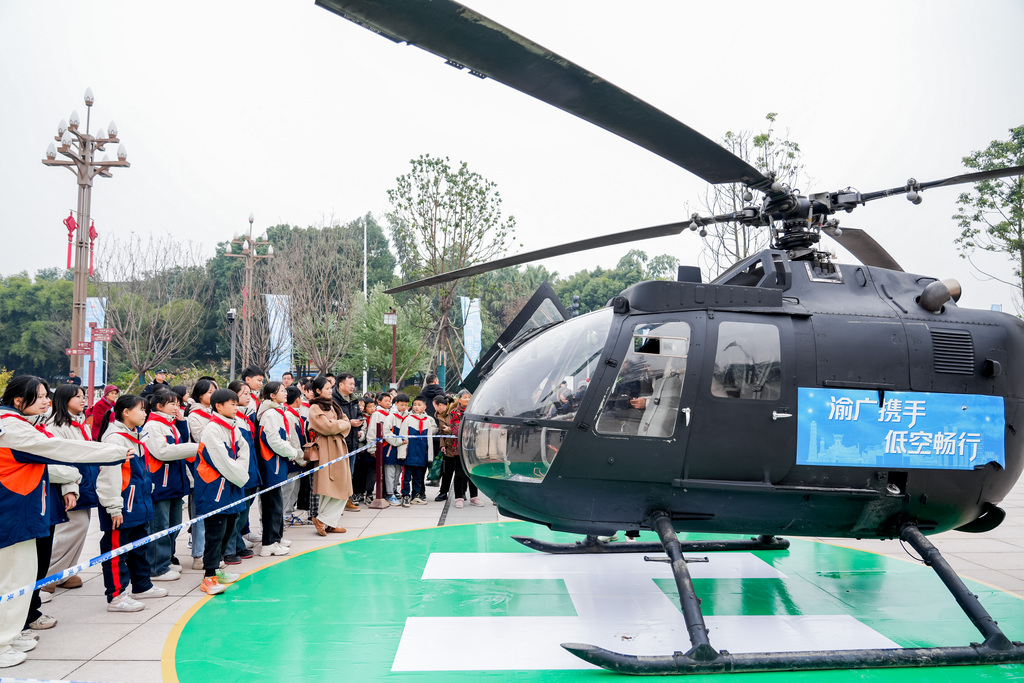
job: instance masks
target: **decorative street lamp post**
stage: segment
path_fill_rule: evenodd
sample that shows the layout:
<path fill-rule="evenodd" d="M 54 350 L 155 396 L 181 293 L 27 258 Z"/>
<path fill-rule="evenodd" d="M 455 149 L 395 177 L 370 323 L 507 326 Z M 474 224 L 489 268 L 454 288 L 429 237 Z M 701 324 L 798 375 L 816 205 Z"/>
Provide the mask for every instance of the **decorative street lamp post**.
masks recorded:
<path fill-rule="evenodd" d="M 397 388 L 396 370 L 397 360 L 397 331 L 398 317 L 396 309 L 392 307 L 388 313 L 383 314 L 384 324 L 393 326 L 393 343 L 392 366 L 392 373 L 391 388 Z"/>
<path fill-rule="evenodd" d="M 74 271 L 71 348 L 78 348 L 79 342 L 86 342 L 86 306 L 88 278 L 91 272 L 91 260 L 92 242 L 96 234 L 91 222 L 91 195 L 93 180 L 96 176 L 111 178 L 110 169 L 116 167 L 125 168 L 130 167 L 124 145 L 120 144 L 115 123 L 111 121 L 106 130 L 90 133 L 91 108 L 95 100 L 91 88 L 87 88 L 84 99 L 87 109 L 87 119 L 84 133 L 80 131 L 80 121 L 76 110 L 72 113 L 68 121 L 61 120 L 55 140 L 60 144 L 55 147 L 53 143 L 48 146 L 43 164 L 49 166 L 64 166 L 76 175 L 78 187 L 77 222 L 71 217 L 64 221 L 69 230 L 69 252 L 74 232 Z M 118 143 L 117 161 L 110 161 L 105 154 L 102 160 L 96 160 L 96 153 L 104 150 L 105 145 Z M 83 375 L 84 356 L 74 354 L 71 358 L 71 367 L 79 376 Z M 57 159 L 58 153 L 67 159 Z"/>
<path fill-rule="evenodd" d="M 274 254 L 273 247 L 269 241 L 255 240 L 252 234 L 254 217 L 250 212 L 249 219 L 249 233 L 241 236 L 236 233 L 231 243 L 241 246 L 241 254 L 232 253 L 232 249 L 227 250 L 226 256 L 245 259 L 245 281 L 243 289 L 242 325 L 243 334 L 242 365 L 244 369 L 253 363 L 251 343 L 252 312 L 251 305 L 252 289 L 253 285 L 252 281 L 255 262 L 259 260 L 273 258 Z M 267 254 L 258 254 L 256 249 L 260 246 L 268 246 Z"/>

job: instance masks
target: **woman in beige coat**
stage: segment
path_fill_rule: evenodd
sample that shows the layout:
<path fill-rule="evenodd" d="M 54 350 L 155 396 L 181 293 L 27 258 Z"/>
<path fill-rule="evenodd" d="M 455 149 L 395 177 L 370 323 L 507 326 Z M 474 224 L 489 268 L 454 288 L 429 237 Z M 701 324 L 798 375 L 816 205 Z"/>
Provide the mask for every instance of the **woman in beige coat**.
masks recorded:
<path fill-rule="evenodd" d="M 332 399 L 332 386 L 326 376 L 320 375 L 313 380 L 312 385 L 314 396 L 309 413 L 309 426 L 319 453 L 319 463 L 324 464 L 348 453 L 345 438 L 352 428 L 349 420 Z M 319 507 L 317 516 L 312 519 L 317 532 L 321 537 L 329 533 L 345 533 L 346 529 L 339 526 L 347 502 L 353 493 L 350 464 L 348 459 L 343 459 L 315 472 L 313 485 L 315 493 L 319 495 Z"/>

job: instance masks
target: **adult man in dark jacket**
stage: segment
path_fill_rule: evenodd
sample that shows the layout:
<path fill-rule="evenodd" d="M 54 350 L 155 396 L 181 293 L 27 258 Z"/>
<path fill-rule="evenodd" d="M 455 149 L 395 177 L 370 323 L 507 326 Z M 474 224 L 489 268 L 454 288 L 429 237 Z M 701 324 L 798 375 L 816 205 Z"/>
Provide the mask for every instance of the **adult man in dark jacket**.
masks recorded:
<path fill-rule="evenodd" d="M 348 451 L 352 452 L 358 448 L 358 431 L 363 428 L 363 420 L 358 403 L 358 398 L 355 394 L 355 377 L 350 373 L 340 373 L 337 378 L 332 394 L 333 401 L 340 406 L 342 412 L 348 417 L 352 426 L 350 432 L 345 438 Z M 360 509 L 350 498 L 345 510 L 356 511 Z M 351 457 L 349 461 L 354 474 L 356 457 Z"/>
<path fill-rule="evenodd" d="M 436 396 L 443 396 L 445 392 L 443 388 L 440 386 L 438 376 L 432 373 L 427 375 L 425 381 L 425 385 L 420 395 L 425 399 L 427 407 L 426 412 L 432 419 L 435 415 L 435 410 L 433 400 Z"/>
<path fill-rule="evenodd" d="M 166 370 L 162 369 L 158 369 L 154 374 L 153 381 L 146 385 L 140 394 L 142 398 L 147 398 L 161 388 L 168 390 L 170 390 L 170 386 L 166 379 Z"/>

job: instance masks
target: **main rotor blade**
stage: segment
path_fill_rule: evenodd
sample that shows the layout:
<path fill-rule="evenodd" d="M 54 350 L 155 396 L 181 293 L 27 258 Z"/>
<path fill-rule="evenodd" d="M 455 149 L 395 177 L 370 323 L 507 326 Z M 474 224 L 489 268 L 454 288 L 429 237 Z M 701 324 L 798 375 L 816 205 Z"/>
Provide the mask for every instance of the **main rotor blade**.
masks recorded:
<path fill-rule="evenodd" d="M 866 232 L 861 229 L 843 227 L 839 236 L 831 236 L 865 265 L 872 267 L 879 267 L 902 272 L 904 270 L 889 253 Z"/>
<path fill-rule="evenodd" d="M 741 183 L 755 189 L 766 189 L 771 183 L 767 177 L 748 163 L 698 132 L 609 82 L 453 0 L 316 0 L 316 4 L 394 41 L 404 41 L 441 57 L 460 68 L 467 67 L 477 76 L 486 76 L 610 131 L 674 163 L 710 183 Z"/>
<path fill-rule="evenodd" d="M 644 228 L 597 237 L 524 253 L 451 271 L 389 289 L 385 293 L 395 293 L 443 283 L 537 260 L 612 245 L 678 234 L 689 225 L 689 221 Z"/>
<path fill-rule="evenodd" d="M 905 186 L 869 193 L 863 194 L 861 200 L 865 202 L 880 198 L 908 192 L 912 189 L 923 190 L 938 187 L 977 182 L 1004 177 L 1019 175 L 1024 175 L 1024 166 L 1015 166 L 958 175 L 940 180 L 918 183 L 916 188 Z"/>

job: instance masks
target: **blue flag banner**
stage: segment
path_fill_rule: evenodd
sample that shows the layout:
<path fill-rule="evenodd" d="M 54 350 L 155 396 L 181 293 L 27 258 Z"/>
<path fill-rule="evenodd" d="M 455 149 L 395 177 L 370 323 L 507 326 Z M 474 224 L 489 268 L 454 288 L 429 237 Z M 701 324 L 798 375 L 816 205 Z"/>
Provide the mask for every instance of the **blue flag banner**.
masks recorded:
<path fill-rule="evenodd" d="M 1003 397 L 993 396 L 909 392 L 816 388 L 800 387 L 798 401 L 798 436 L 797 465 L 863 466 L 891 468 L 971 469 L 993 462 L 1005 467 L 1004 440 L 1005 422 Z"/>
<path fill-rule="evenodd" d="M 284 372 L 290 372 L 292 365 L 292 340 L 290 326 L 290 296 L 284 295 L 265 294 L 268 323 L 270 330 L 270 338 L 269 342 L 271 353 L 267 379 L 280 380 Z"/>
<path fill-rule="evenodd" d="M 464 346 L 466 353 L 464 357 L 462 372 L 462 378 L 465 379 L 478 361 L 480 355 L 482 342 L 482 324 L 480 314 L 480 298 L 460 297 L 464 326 Z"/>
<path fill-rule="evenodd" d="M 105 327 L 105 315 L 106 297 L 86 297 L 86 323 L 95 322 L 99 328 Z M 95 363 L 94 374 L 94 384 L 102 388 L 106 383 L 104 351 L 104 342 L 94 342 L 92 359 Z M 88 382 L 88 359 L 86 359 L 86 374 L 84 381 Z"/>

